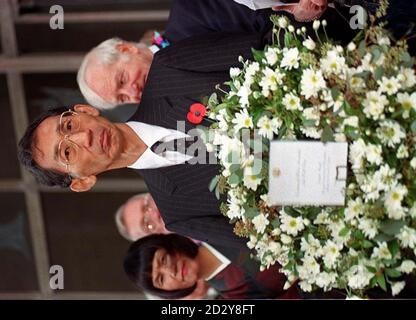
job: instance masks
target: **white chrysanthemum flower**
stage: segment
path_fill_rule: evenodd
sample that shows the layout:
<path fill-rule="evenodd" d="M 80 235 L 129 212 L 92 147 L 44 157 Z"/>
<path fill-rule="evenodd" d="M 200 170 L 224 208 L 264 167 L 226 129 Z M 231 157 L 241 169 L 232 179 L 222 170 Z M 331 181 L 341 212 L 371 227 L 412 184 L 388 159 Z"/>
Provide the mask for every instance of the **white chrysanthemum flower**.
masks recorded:
<path fill-rule="evenodd" d="M 385 207 L 386 207 L 389 218 L 398 220 L 403 218 L 405 215 L 405 211 L 401 204 L 402 201 L 404 197 L 407 193 L 408 191 L 406 187 L 402 185 L 397 185 L 390 190 L 385 194 L 384 203 Z"/>
<path fill-rule="evenodd" d="M 255 228 L 258 233 L 264 233 L 265 229 L 269 223 L 269 221 L 266 215 L 262 213 L 252 219 L 252 223 L 253 223 Z"/>
<path fill-rule="evenodd" d="M 399 282 L 395 282 L 395 283 L 391 285 L 392 293 L 393 296 L 395 296 L 401 292 L 404 288 L 406 284 L 405 281 L 401 281 Z"/>
<path fill-rule="evenodd" d="M 415 72 L 413 69 L 409 68 L 401 67 L 399 73 L 398 78 L 403 88 L 406 89 L 413 87 L 416 83 L 416 77 Z"/>
<path fill-rule="evenodd" d="M 341 75 L 344 71 L 346 67 L 345 60 L 345 58 L 339 55 L 337 51 L 333 50 L 331 50 L 327 52 L 326 56 L 321 59 L 320 61 L 321 65 L 321 69 L 326 76 L 328 76 L 332 74 L 337 75 Z"/>
<path fill-rule="evenodd" d="M 356 46 L 354 42 L 350 42 L 347 47 L 348 51 L 352 52 L 353 51 L 356 49 Z"/>
<path fill-rule="evenodd" d="M 322 249 L 323 259 L 325 266 L 329 268 L 333 268 L 334 267 L 338 257 L 340 256 L 340 250 L 343 248 L 338 244 L 337 244 L 330 240 L 328 240 L 325 245 Z"/>
<path fill-rule="evenodd" d="M 318 262 L 311 256 L 307 256 L 303 258 L 302 259 L 303 264 L 297 267 L 299 273 L 299 277 L 302 279 L 307 279 L 315 276 L 320 273 L 320 266 Z"/>
<path fill-rule="evenodd" d="M 355 170 L 361 169 L 363 165 L 363 160 L 365 156 L 367 147 L 363 139 L 359 139 L 355 141 L 354 141 L 350 147 L 349 158 L 349 160 L 352 165 L 352 169 Z"/>
<path fill-rule="evenodd" d="M 379 185 L 378 189 L 381 190 L 388 190 L 392 187 L 396 185 L 397 185 L 399 177 L 400 178 L 401 178 L 401 174 L 397 175 L 395 169 L 391 169 L 388 164 L 386 164 L 382 166 L 374 173 L 373 180 Z"/>
<path fill-rule="evenodd" d="M 371 91 L 366 93 L 366 98 L 363 103 L 364 107 L 364 112 L 368 118 L 371 118 L 375 120 L 379 119 L 382 114 L 383 114 L 385 106 L 389 105 L 388 104 L 388 101 L 385 95 L 381 95 L 381 94 L 375 91 Z"/>
<path fill-rule="evenodd" d="M 345 219 L 346 221 L 350 221 L 358 217 L 363 214 L 364 210 L 364 206 L 361 197 L 356 198 L 348 201 L 348 204 L 344 211 Z"/>
<path fill-rule="evenodd" d="M 274 71 L 268 67 L 266 67 L 263 71 L 263 76 L 259 84 L 261 86 L 262 90 L 262 94 L 267 97 L 270 93 L 270 91 L 274 92 L 273 91 L 277 90 L 278 85 L 282 84 L 282 80 L 284 76 L 283 74 L 279 72 L 279 70 Z"/>
<path fill-rule="evenodd" d="M 412 273 L 416 268 L 416 264 L 414 261 L 410 260 L 403 260 L 401 264 L 397 269 L 399 271 L 403 273 L 408 274 Z"/>
<path fill-rule="evenodd" d="M 272 118 L 271 123 L 271 125 L 272 129 L 275 134 L 278 134 L 279 130 L 283 123 L 281 119 L 279 118 Z"/>
<path fill-rule="evenodd" d="M 254 174 L 253 169 L 253 167 L 246 167 L 244 170 L 244 176 L 243 180 L 244 186 L 251 190 L 256 191 L 262 180 L 261 176 L 257 173 L 258 174 Z"/>
<path fill-rule="evenodd" d="M 303 238 L 301 240 L 301 249 L 304 253 L 305 251 L 305 256 L 317 257 L 320 256 L 321 250 L 321 245 L 319 240 L 315 238 L 312 234 L 309 234 L 307 239 Z"/>
<path fill-rule="evenodd" d="M 263 116 L 258 120 L 257 125 L 258 129 L 259 127 L 259 134 L 262 136 L 267 138 L 271 140 L 273 138 L 273 134 L 274 134 L 272 126 L 271 121 L 267 116 Z"/>
<path fill-rule="evenodd" d="M 260 66 L 258 62 L 251 62 L 246 68 L 246 69 L 245 73 L 246 77 L 252 77 L 260 70 Z"/>
<path fill-rule="evenodd" d="M 249 239 L 251 239 L 247 242 L 247 246 L 249 249 L 253 249 L 257 243 L 257 241 L 258 241 L 256 236 L 252 235 L 250 235 Z"/>
<path fill-rule="evenodd" d="M 416 204 L 413 204 L 412 208 L 409 210 L 409 214 L 414 220 L 416 217 Z"/>
<path fill-rule="evenodd" d="M 378 243 L 378 247 L 374 247 L 373 250 L 371 257 L 373 259 L 392 259 L 392 256 L 390 252 L 386 242 L 380 242 L 382 243 Z"/>
<path fill-rule="evenodd" d="M 314 139 L 320 139 L 322 135 L 322 129 L 318 129 L 314 127 L 301 127 L 300 129 L 303 134 L 307 137 Z"/>
<path fill-rule="evenodd" d="M 228 206 L 227 217 L 232 220 L 233 219 L 241 219 L 245 211 L 244 208 L 235 203 L 230 203 Z"/>
<path fill-rule="evenodd" d="M 407 119 L 409 116 L 411 110 L 415 110 L 416 112 L 416 92 L 414 92 L 410 95 L 407 93 L 398 93 L 397 96 L 397 100 L 401 105 L 403 109 L 403 118 Z"/>
<path fill-rule="evenodd" d="M 303 116 L 308 120 L 315 120 L 315 124 L 316 126 L 320 123 L 319 122 L 321 115 L 319 109 L 315 107 L 311 107 L 309 108 L 305 108 L 303 111 Z"/>
<path fill-rule="evenodd" d="M 383 160 L 382 155 L 382 147 L 378 145 L 370 144 L 368 146 L 367 144 L 365 156 L 368 162 L 374 164 L 379 165 L 381 164 Z"/>
<path fill-rule="evenodd" d="M 280 236 L 280 240 L 283 244 L 287 245 L 291 244 L 293 240 L 292 237 L 291 237 L 286 234 L 282 233 Z"/>
<path fill-rule="evenodd" d="M 398 79 L 394 77 L 388 78 L 384 76 L 383 75 L 382 79 L 377 81 L 377 84 L 378 82 L 380 92 L 385 93 L 389 94 L 387 95 L 392 95 L 398 92 L 398 91 L 401 87 L 401 86 Z"/>
<path fill-rule="evenodd" d="M 309 281 L 305 280 L 303 280 L 298 283 L 299 285 L 299 286 L 303 292 L 312 292 L 312 285 Z"/>
<path fill-rule="evenodd" d="M 365 71 L 373 72 L 375 68 L 371 62 L 372 61 L 372 57 L 371 53 L 366 53 L 362 59 L 361 62 L 361 66 L 356 70 Z"/>
<path fill-rule="evenodd" d="M 307 39 L 302 42 L 303 46 L 307 48 L 307 49 L 312 51 L 313 50 L 316 48 L 316 45 L 314 41 L 308 36 L 308 39 Z"/>
<path fill-rule="evenodd" d="M 359 221 L 358 228 L 363 231 L 364 234 L 370 239 L 374 238 L 378 233 L 379 222 L 376 220 L 368 218 L 362 217 Z"/>
<path fill-rule="evenodd" d="M 364 88 L 365 86 L 365 82 L 362 78 L 354 76 L 353 76 L 349 78 L 349 84 L 352 89 L 356 91 L 358 91 Z"/>
<path fill-rule="evenodd" d="M 383 144 L 388 146 L 391 147 L 395 147 L 395 145 L 400 143 L 402 139 L 406 138 L 406 133 L 400 125 L 400 124 L 395 121 L 391 120 L 387 120 L 380 123 L 380 127 L 376 130 L 377 137 L 380 139 Z"/>
<path fill-rule="evenodd" d="M 400 145 L 397 151 L 397 158 L 400 159 L 404 159 L 408 157 L 409 155 L 408 148 L 403 144 L 401 145 Z"/>
<path fill-rule="evenodd" d="M 236 132 L 240 130 L 242 128 L 253 128 L 253 123 L 252 118 L 248 113 L 247 109 L 244 108 L 239 112 L 235 114 L 235 118 L 233 120 L 232 118 L 232 123 L 234 123 L 235 124 L 234 129 Z"/>
<path fill-rule="evenodd" d="M 234 78 L 240 75 L 241 74 L 241 70 L 237 67 L 233 67 L 231 68 L 230 69 L 230 77 L 233 78 Z"/>
<path fill-rule="evenodd" d="M 278 60 L 278 51 L 276 49 L 272 48 L 268 48 L 268 49 L 265 53 L 266 60 L 267 62 L 270 66 L 274 66 Z"/>
<path fill-rule="evenodd" d="M 410 166 L 414 169 L 416 169 L 416 157 L 415 158 L 414 156 L 410 162 Z"/>
<path fill-rule="evenodd" d="M 321 71 L 320 70 L 316 71 L 315 71 L 311 68 L 307 68 L 309 69 L 304 70 L 302 75 L 301 82 L 301 94 L 305 96 L 306 99 L 309 99 L 311 97 L 317 97 L 319 91 L 325 88 L 326 84 Z"/>
<path fill-rule="evenodd" d="M 343 120 L 343 125 L 344 127 L 348 125 L 349 126 L 356 128 L 358 128 L 359 124 L 359 118 L 356 116 L 349 116 Z"/>
<path fill-rule="evenodd" d="M 328 291 L 331 290 L 336 283 L 337 276 L 336 273 L 332 272 L 331 273 L 325 272 L 320 272 L 316 277 L 316 282 L 315 282 L 318 287 L 323 288 L 324 291 Z"/>
<path fill-rule="evenodd" d="M 330 221 L 328 213 L 324 210 L 318 214 L 313 223 L 316 224 L 328 224 L 332 221 Z"/>
<path fill-rule="evenodd" d="M 300 58 L 298 49 L 297 48 L 293 48 L 289 49 L 285 48 L 283 50 L 283 57 L 280 66 L 285 69 L 288 70 L 297 69 L 299 66 L 299 62 Z"/>
<path fill-rule="evenodd" d="M 348 286 L 353 289 L 363 289 L 367 286 L 369 285 L 371 278 L 373 278 L 374 274 L 368 271 L 366 267 L 362 265 L 353 265 L 347 272 L 347 274 Z"/>
<path fill-rule="evenodd" d="M 403 226 L 398 235 L 396 236 L 399 240 L 402 246 L 403 247 L 415 248 L 416 244 L 416 230 L 407 226 Z"/>
<path fill-rule="evenodd" d="M 281 226 L 280 224 L 280 229 L 284 232 L 288 233 L 290 235 L 296 236 L 300 231 L 304 229 L 304 225 L 303 220 L 301 217 L 293 217 L 283 212 L 280 216 Z"/>
<path fill-rule="evenodd" d="M 252 91 L 249 84 L 245 83 L 239 88 L 239 89 L 237 93 L 235 94 L 240 98 L 240 102 L 243 107 L 243 108 L 248 107 L 249 103 L 249 97 L 252 92 Z"/>
<path fill-rule="evenodd" d="M 286 109 L 291 110 L 301 110 L 303 109 L 299 97 L 293 93 L 287 93 L 284 97 L 282 102 Z"/>
<path fill-rule="evenodd" d="M 278 25 L 279 27 L 284 29 L 287 28 L 288 24 L 289 21 L 287 20 L 289 19 L 284 16 L 280 16 L 278 19 Z"/>

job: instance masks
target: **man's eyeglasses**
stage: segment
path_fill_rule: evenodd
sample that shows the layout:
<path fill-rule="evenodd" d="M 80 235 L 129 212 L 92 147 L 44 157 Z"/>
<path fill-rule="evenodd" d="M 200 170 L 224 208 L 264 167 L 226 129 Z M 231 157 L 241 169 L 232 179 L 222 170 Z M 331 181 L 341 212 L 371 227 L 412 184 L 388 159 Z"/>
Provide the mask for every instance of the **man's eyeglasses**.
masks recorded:
<path fill-rule="evenodd" d="M 79 114 L 73 111 L 69 110 L 64 112 L 60 115 L 59 124 L 59 132 L 63 137 L 58 145 L 58 159 L 61 164 L 66 166 L 67 171 L 69 171 L 69 166 L 73 165 L 77 162 L 79 154 L 79 149 L 78 145 L 74 142 L 70 140 L 70 136 L 78 132 L 80 128 L 80 123 Z"/>

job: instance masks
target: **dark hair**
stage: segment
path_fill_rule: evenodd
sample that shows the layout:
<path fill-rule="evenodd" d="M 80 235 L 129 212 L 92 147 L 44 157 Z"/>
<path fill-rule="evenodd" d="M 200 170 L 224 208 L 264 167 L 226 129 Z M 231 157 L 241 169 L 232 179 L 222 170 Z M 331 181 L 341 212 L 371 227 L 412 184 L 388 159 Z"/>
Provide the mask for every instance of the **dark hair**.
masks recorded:
<path fill-rule="evenodd" d="M 154 287 L 152 279 L 152 263 L 155 252 L 159 249 L 164 249 L 170 254 L 183 254 L 191 258 L 195 258 L 198 252 L 198 247 L 193 241 L 186 237 L 172 233 L 170 234 L 155 234 L 147 236 L 136 241 L 131 245 L 124 260 L 124 269 L 127 275 L 137 286 L 150 293 L 165 299 L 175 299 L 185 297 L 194 291 L 196 287 L 196 284 L 190 288 L 168 291 Z"/>
<path fill-rule="evenodd" d="M 25 133 L 19 142 L 18 147 L 18 158 L 21 164 L 31 172 L 39 183 L 49 186 L 55 186 L 68 187 L 71 182 L 71 177 L 67 174 L 60 173 L 52 170 L 48 170 L 41 167 L 33 160 L 33 136 L 35 131 L 42 121 L 49 117 L 59 115 L 70 108 L 65 107 L 59 107 L 57 108 L 51 109 L 44 112 L 34 121 L 30 124 Z"/>

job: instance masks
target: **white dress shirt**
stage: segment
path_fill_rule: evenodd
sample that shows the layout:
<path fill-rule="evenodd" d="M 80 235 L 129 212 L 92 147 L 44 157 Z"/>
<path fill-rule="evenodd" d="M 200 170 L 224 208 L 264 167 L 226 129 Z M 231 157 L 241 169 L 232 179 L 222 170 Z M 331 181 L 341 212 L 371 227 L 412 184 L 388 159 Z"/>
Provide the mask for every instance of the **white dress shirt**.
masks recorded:
<path fill-rule="evenodd" d="M 231 262 L 231 261 L 215 249 L 207 243 L 203 242 L 202 243 L 201 245 L 207 248 L 215 257 L 221 261 L 221 265 L 211 274 L 205 279 L 207 281 L 212 279 L 213 278 L 228 266 Z"/>
<path fill-rule="evenodd" d="M 291 5 L 296 5 L 296 3 L 284 3 L 280 1 L 276 0 L 233 0 L 238 3 L 246 6 L 253 10 L 257 10 L 267 8 L 282 6 Z M 327 5 L 330 7 L 334 7 L 335 6 L 331 3 Z"/>
<path fill-rule="evenodd" d="M 181 164 L 193 158 L 194 157 L 175 151 L 166 151 L 158 155 L 151 150 L 152 145 L 158 141 L 167 142 L 175 139 L 191 137 L 185 133 L 175 130 L 134 121 L 126 123 L 148 147 L 142 155 L 131 165 L 127 168 L 140 169 L 148 169 L 157 168 Z"/>

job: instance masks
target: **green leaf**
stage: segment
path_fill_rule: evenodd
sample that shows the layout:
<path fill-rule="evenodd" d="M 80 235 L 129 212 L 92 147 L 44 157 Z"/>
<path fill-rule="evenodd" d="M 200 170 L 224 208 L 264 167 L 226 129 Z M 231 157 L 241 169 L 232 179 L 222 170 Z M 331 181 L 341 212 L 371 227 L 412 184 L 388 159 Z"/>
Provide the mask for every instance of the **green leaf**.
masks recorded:
<path fill-rule="evenodd" d="M 290 47 L 291 43 L 293 40 L 293 36 L 290 32 L 286 31 L 285 32 L 284 39 L 285 45 L 286 47 Z"/>
<path fill-rule="evenodd" d="M 381 53 L 380 49 L 375 46 L 374 48 L 373 46 L 372 53 L 372 63 L 373 63 L 377 62 L 381 55 Z"/>
<path fill-rule="evenodd" d="M 408 52 L 403 52 L 403 54 L 401 56 L 401 61 L 402 61 L 404 66 L 409 68 L 412 67 L 413 63 L 412 58 Z"/>
<path fill-rule="evenodd" d="M 381 79 L 384 74 L 384 68 L 380 66 L 378 67 L 377 67 L 374 73 L 374 79 L 378 81 L 378 80 L 382 80 Z"/>
<path fill-rule="evenodd" d="M 353 108 L 352 107 L 347 101 L 344 101 L 343 106 L 343 108 L 346 114 L 350 116 L 356 115 L 357 113 L 357 111 Z"/>
<path fill-rule="evenodd" d="M 211 108 L 215 107 L 218 103 L 218 101 L 217 94 L 215 92 L 209 97 L 208 102 L 208 106 L 212 107 Z"/>
<path fill-rule="evenodd" d="M 393 258 L 396 256 L 400 249 L 400 248 L 399 244 L 397 240 L 393 240 L 388 243 L 388 247 L 391 254 Z"/>
<path fill-rule="evenodd" d="M 385 291 L 387 291 L 386 283 L 385 279 L 384 274 L 379 274 L 381 275 L 376 275 L 377 282 L 380 287 Z"/>
<path fill-rule="evenodd" d="M 374 245 L 371 241 L 365 240 L 362 242 L 362 245 L 363 247 L 368 249 L 369 248 L 375 247 L 374 246 Z"/>
<path fill-rule="evenodd" d="M 348 233 L 350 229 L 347 227 L 345 227 L 341 230 L 340 231 L 338 235 L 341 237 L 345 237 Z"/>
<path fill-rule="evenodd" d="M 228 179 L 229 184 L 232 185 L 236 185 L 241 181 L 238 175 L 234 173 L 234 174 L 231 175 Z"/>
<path fill-rule="evenodd" d="M 218 200 L 220 200 L 220 193 L 219 186 L 218 183 L 215 189 L 215 195 Z"/>
<path fill-rule="evenodd" d="M 396 220 L 388 219 L 381 224 L 380 229 L 382 232 L 388 235 L 394 236 L 394 235 L 398 234 L 401 229 L 405 224 L 405 222 L 401 220 Z"/>
<path fill-rule="evenodd" d="M 326 126 L 323 128 L 322 136 L 321 134 L 321 140 L 324 142 L 328 142 L 333 141 L 335 140 L 334 135 L 332 128 L 328 125 L 324 125 Z"/>
<path fill-rule="evenodd" d="M 264 56 L 264 51 L 260 50 L 255 50 L 257 49 L 251 48 L 254 59 L 258 62 L 260 62 L 264 59 L 265 55 Z"/>
<path fill-rule="evenodd" d="M 365 267 L 371 272 L 375 274 L 377 271 L 374 267 L 368 266 Z"/>
<path fill-rule="evenodd" d="M 402 274 L 398 270 L 391 268 L 386 268 L 385 270 L 385 274 L 389 277 L 393 278 L 397 278 L 401 276 Z"/>
<path fill-rule="evenodd" d="M 356 128 L 352 127 L 353 126 L 346 125 L 344 129 L 344 133 L 352 140 L 354 140 L 358 139 L 359 135 Z"/>
<path fill-rule="evenodd" d="M 259 213 L 259 211 L 255 208 L 245 206 L 245 208 L 244 206 L 245 211 L 244 215 L 248 218 L 252 219 L 258 215 Z"/>
<path fill-rule="evenodd" d="M 416 133 L 416 120 L 414 121 L 413 121 L 411 125 L 411 129 L 413 133 Z"/>
<path fill-rule="evenodd" d="M 275 228 L 279 227 L 280 224 L 279 219 L 276 218 L 271 221 L 271 226 L 272 224 L 273 228 Z"/>
<path fill-rule="evenodd" d="M 235 173 L 239 168 L 240 170 L 240 164 L 232 164 L 229 169 L 229 170 L 231 173 Z"/>
<path fill-rule="evenodd" d="M 336 101 L 338 98 L 340 94 L 340 91 L 338 87 L 334 87 L 332 88 L 331 89 L 331 94 L 334 101 Z"/>
<path fill-rule="evenodd" d="M 211 180 L 209 184 L 209 188 L 210 192 L 213 192 L 217 185 L 219 180 L 219 176 L 218 175 L 216 176 Z"/>
<path fill-rule="evenodd" d="M 361 59 L 365 54 L 366 52 L 366 41 L 364 40 L 362 40 L 359 45 L 358 48 L 358 54 Z"/>
<path fill-rule="evenodd" d="M 388 235 L 384 233 L 380 233 L 372 239 L 377 242 L 386 242 L 390 241 L 394 239 L 394 236 Z"/>
<path fill-rule="evenodd" d="M 301 213 L 292 207 L 284 207 L 284 212 L 293 217 L 297 217 L 301 215 Z"/>

